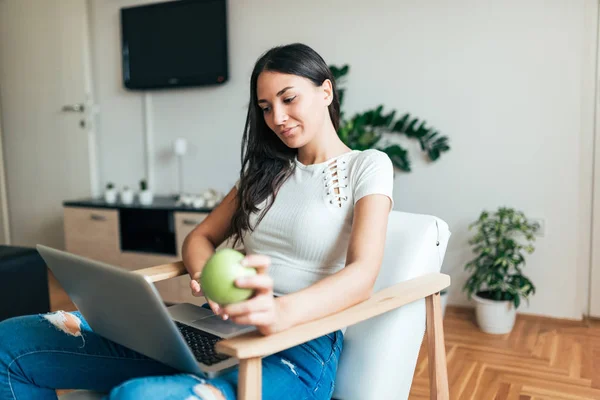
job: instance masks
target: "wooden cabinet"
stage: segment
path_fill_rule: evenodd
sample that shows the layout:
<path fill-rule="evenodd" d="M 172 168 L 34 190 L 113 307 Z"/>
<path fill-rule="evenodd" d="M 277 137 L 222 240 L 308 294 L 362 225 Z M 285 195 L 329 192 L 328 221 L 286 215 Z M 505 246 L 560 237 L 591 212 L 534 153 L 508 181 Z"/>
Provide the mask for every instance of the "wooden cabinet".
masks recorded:
<path fill-rule="evenodd" d="M 175 212 L 174 216 L 175 222 L 175 226 L 177 249 L 180 258 L 184 239 L 193 229 L 205 219 L 209 215 L 206 213 L 180 212 Z"/>
<path fill-rule="evenodd" d="M 119 221 L 117 210 L 111 210 L 91 208 L 64 207 L 65 242 L 67 251 L 86 257 L 115 265 L 120 265 Z"/>
<path fill-rule="evenodd" d="M 177 212 L 176 212 L 175 215 L 175 224 L 177 243 L 178 254 L 181 258 L 181 251 L 185 237 L 199 224 L 208 216 L 208 213 Z M 224 248 L 233 248 L 233 239 L 228 239 L 218 246 L 217 250 Z M 239 243 L 235 248 L 238 250 L 243 252 L 243 247 Z"/>

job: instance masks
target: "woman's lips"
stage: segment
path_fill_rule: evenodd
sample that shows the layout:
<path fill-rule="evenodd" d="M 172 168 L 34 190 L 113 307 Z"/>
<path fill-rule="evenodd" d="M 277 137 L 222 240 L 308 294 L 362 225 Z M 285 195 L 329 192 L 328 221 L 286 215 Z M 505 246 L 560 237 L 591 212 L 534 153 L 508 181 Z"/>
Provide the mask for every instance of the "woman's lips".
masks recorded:
<path fill-rule="evenodd" d="M 294 134 L 297 127 L 294 127 L 290 128 L 281 132 L 281 135 L 285 137 L 288 137 Z"/>

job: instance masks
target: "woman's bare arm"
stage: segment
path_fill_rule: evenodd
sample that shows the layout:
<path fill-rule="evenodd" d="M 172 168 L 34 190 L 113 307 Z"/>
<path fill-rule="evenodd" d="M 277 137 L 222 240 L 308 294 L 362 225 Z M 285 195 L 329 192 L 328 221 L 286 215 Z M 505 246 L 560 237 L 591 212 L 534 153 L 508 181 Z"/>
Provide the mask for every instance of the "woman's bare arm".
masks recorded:
<path fill-rule="evenodd" d="M 217 207 L 197 226 L 187 235 L 183 243 L 182 252 L 182 259 L 187 271 L 192 279 L 197 280 L 200 276 L 202 269 L 207 261 L 214 253 L 216 248 L 227 239 L 226 234 L 229 229 L 233 215 L 237 206 L 237 189 L 234 187 Z"/>
<path fill-rule="evenodd" d="M 388 197 L 378 194 L 372 194 L 364 197 L 357 202 L 354 211 L 354 217 L 345 268 L 300 291 L 277 298 L 284 313 L 288 319 L 287 326 L 293 326 L 321 318 L 345 309 L 369 298 L 371 294 L 382 263 L 389 213 L 391 204 Z"/>

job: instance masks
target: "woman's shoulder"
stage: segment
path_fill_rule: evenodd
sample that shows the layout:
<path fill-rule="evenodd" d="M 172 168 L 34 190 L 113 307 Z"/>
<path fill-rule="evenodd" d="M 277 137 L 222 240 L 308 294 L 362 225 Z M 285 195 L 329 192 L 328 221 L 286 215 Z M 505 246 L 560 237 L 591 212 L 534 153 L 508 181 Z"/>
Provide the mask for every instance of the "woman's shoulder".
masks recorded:
<path fill-rule="evenodd" d="M 383 168 L 393 168 L 391 160 L 388 155 L 384 152 L 380 150 L 376 149 L 367 149 L 359 152 L 356 156 L 354 161 L 357 168 L 360 169 L 369 168 L 375 166 Z"/>

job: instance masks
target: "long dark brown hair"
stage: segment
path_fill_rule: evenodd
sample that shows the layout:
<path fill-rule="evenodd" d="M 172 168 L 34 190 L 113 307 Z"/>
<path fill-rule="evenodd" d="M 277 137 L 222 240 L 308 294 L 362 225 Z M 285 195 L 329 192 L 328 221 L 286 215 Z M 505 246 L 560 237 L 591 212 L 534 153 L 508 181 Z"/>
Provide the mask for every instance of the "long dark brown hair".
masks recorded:
<path fill-rule="evenodd" d="M 285 145 L 267 125 L 257 99 L 257 81 L 261 72 L 268 71 L 290 74 L 309 79 L 316 86 L 321 86 L 326 79 L 330 80 L 333 86 L 333 100 L 328 108 L 330 117 L 336 132 L 339 126 L 339 118 L 340 106 L 334 78 L 326 63 L 320 55 L 307 45 L 296 43 L 289 45 L 274 47 L 262 55 L 255 64 L 250 81 L 250 99 L 242 142 L 240 178 L 237 196 L 238 202 L 227 237 L 234 237 L 234 246 L 243 241 L 243 233 L 248 230 L 253 231 L 263 218 L 272 205 L 279 188 L 293 173 L 295 166 L 294 159 L 298 151 Z M 259 205 L 267 199 L 271 199 L 263 209 L 255 226 L 250 227 L 250 215 L 259 211 Z"/>

